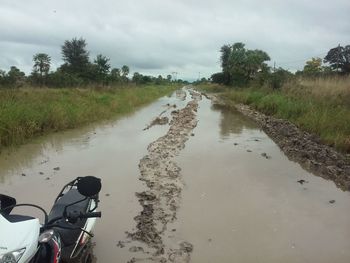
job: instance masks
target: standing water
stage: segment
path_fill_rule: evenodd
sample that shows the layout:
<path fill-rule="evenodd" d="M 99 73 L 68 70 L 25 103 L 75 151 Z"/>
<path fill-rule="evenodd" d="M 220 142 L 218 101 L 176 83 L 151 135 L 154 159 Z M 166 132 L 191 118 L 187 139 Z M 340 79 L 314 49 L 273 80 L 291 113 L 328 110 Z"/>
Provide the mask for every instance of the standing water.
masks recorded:
<path fill-rule="evenodd" d="M 198 104 L 197 117 L 198 123 L 185 143 L 185 147 L 178 151 L 173 161 L 181 170 L 182 189 L 175 219 L 166 224 L 166 231 L 161 232 L 165 251 L 185 242 L 192 245 L 188 261 L 193 262 L 323 262 L 344 263 L 350 261 L 350 194 L 336 188 L 334 183 L 308 173 L 297 164 L 288 160 L 271 139 L 250 120 L 239 113 L 212 106 L 210 101 L 204 98 Z M 0 156 L 0 192 L 17 198 L 18 203 L 35 203 L 49 210 L 61 187 L 67 182 L 78 176 L 92 175 L 102 178 L 103 187 L 100 195 L 102 218 L 97 220 L 94 252 L 97 262 L 134 262 L 138 259 L 148 261 L 157 260 L 146 253 L 152 250 L 142 243 L 128 240 L 127 233 L 137 231 L 134 217 L 140 214 L 143 209 L 134 193 L 147 190 L 146 183 L 139 181 L 140 174 L 139 165 L 142 158 L 150 154 L 147 147 L 168 132 L 169 125 L 155 126 L 143 130 L 152 120 L 162 112 L 170 118 L 171 105 L 176 104 L 176 109 L 183 109 L 191 99 L 189 95 L 185 98 L 174 96 L 165 97 L 131 115 L 119 120 L 45 136 L 15 150 L 3 151 Z M 180 262 L 170 254 L 163 257 L 169 262 Z M 302 184 L 296 182 L 301 179 L 306 181 Z"/>

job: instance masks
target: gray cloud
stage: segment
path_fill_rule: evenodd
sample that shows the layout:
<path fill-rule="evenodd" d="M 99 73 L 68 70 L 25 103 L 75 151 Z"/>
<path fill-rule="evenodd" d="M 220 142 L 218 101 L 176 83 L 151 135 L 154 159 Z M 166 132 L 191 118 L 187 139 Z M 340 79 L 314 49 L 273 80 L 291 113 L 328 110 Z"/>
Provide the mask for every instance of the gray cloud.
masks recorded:
<path fill-rule="evenodd" d="M 117 68 L 126 63 L 133 70 L 146 74 L 161 74 L 166 75 L 174 71 L 179 72 L 179 77 L 187 79 L 195 79 L 200 71 L 202 76 L 208 76 L 219 70 L 219 47 L 226 43 L 245 42 L 248 48 L 266 50 L 277 65 L 293 70 L 301 68 L 306 60 L 314 56 L 324 56 L 327 51 L 338 44 L 350 44 L 350 0 L 319 1 L 289 0 L 284 1 L 274 0 L 263 1 L 255 0 L 223 0 L 219 1 L 209 0 L 133 0 L 125 1 L 101 0 L 97 1 L 87 0 L 51 0 L 21 1 L 1 0 L 0 17 L 0 68 L 7 69 L 13 64 L 29 73 L 32 66 L 32 55 L 38 52 L 47 52 L 52 58 L 54 67 L 61 65 L 60 47 L 65 40 L 81 36 L 87 40 L 91 56 L 101 53 L 111 58 L 112 65 Z"/>

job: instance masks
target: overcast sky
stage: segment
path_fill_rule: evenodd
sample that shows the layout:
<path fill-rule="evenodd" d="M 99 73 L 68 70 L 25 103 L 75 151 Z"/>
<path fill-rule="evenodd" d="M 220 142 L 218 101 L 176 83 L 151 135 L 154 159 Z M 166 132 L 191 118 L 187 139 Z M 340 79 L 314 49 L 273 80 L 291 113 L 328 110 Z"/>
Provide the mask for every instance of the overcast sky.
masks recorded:
<path fill-rule="evenodd" d="M 261 49 L 267 52 L 276 65 L 292 70 L 301 68 L 306 60 L 314 56 L 324 57 L 329 49 L 338 45 L 350 44 L 350 0 L 320 0 L 316 1 L 298 0 L 199 0 L 62 0 L 0 0 L 0 68 L 8 70 L 11 65 L 15 65 L 27 73 L 31 71 L 33 54 L 40 52 L 48 53 L 52 57 L 53 69 L 62 64 L 61 55 L 61 46 L 64 41 L 78 36 L 85 38 L 92 58 L 101 53 L 110 58 L 113 67 L 120 67 L 124 64 L 128 65 L 132 72 L 137 71 L 144 74 L 159 75 L 166 75 L 176 71 L 180 79 L 197 79 L 198 75 L 206 77 L 219 70 L 219 50 L 222 45 L 243 42 L 251 49 Z"/>

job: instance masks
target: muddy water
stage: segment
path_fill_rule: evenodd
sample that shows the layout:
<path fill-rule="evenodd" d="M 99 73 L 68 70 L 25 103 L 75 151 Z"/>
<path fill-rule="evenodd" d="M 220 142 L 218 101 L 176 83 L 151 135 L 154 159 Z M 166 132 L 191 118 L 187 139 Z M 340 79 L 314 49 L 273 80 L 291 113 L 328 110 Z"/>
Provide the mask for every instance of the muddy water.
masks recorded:
<path fill-rule="evenodd" d="M 249 120 L 238 113 L 212 107 L 209 100 L 202 98 L 197 113 L 198 124 L 190 138 L 185 142 L 185 146 L 174 160 L 181 169 L 181 176 L 184 187 L 175 220 L 167 225 L 167 231 L 163 233 L 166 249 L 185 241 L 193 245 L 190 262 L 350 262 L 350 194 L 337 189 L 333 183 L 307 173 L 297 164 L 288 160 L 273 142 Z M 99 262 L 127 262 L 132 258 L 147 259 L 145 254 L 130 252 L 128 244 L 122 248 L 116 245 L 127 238 L 125 231 L 137 230 L 134 219 L 142 210 L 135 193 L 147 190 L 146 185 L 138 179 L 140 175 L 139 162 L 148 153 L 147 146 L 168 132 L 169 125 L 155 125 L 143 131 L 159 114 L 166 110 L 162 115 L 171 118 L 169 105 L 177 104 L 177 109 L 183 108 L 190 100 L 189 95 L 185 101 L 175 95 L 171 97 L 165 97 L 131 115 L 119 120 L 48 136 L 9 152 L 2 152 L 0 156 L 0 192 L 15 196 L 19 202 L 29 202 L 38 204 L 48 209 L 63 184 L 76 176 L 93 175 L 103 178 L 100 208 L 103 214 L 96 227 L 94 254 Z M 297 183 L 301 179 L 308 181 L 302 185 Z M 139 241 L 141 248 L 146 246 Z M 330 200 L 336 200 L 331 205 Z"/>

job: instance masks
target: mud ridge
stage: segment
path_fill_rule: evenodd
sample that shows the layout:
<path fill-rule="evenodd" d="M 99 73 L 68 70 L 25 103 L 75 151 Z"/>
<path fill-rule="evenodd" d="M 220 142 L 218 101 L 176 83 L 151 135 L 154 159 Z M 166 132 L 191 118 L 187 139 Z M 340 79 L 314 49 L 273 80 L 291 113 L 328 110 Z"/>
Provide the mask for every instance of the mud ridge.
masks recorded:
<path fill-rule="evenodd" d="M 287 156 L 288 158 L 301 164 L 303 168 L 311 172 L 328 180 L 332 180 L 341 189 L 345 191 L 350 191 L 350 163 L 346 156 L 338 152 L 329 146 L 322 144 L 318 137 L 302 130 L 292 123 L 286 120 L 273 117 L 254 110 L 246 105 L 240 104 L 236 104 L 235 107 L 238 111 L 256 121 L 260 126 L 275 142 Z M 212 103 L 223 106 L 227 106 L 223 100 L 212 94 L 206 94 L 206 97 L 212 100 Z"/>
<path fill-rule="evenodd" d="M 145 182 L 147 187 L 146 191 L 135 193 L 142 208 L 141 213 L 134 218 L 136 225 L 136 231 L 126 233 L 131 244 L 136 241 L 140 244 L 147 245 L 136 250 L 142 254 L 139 258 L 132 258 L 129 262 L 143 261 L 164 262 L 189 262 L 191 254 L 193 250 L 193 245 L 186 241 L 180 240 L 175 248 L 166 246 L 164 241 L 168 224 L 176 220 L 176 216 L 180 203 L 182 190 L 184 186 L 181 174 L 181 169 L 173 160 L 185 146 L 185 143 L 191 135 L 192 131 L 197 125 L 197 121 L 196 114 L 198 106 L 198 102 L 201 98 L 200 94 L 193 91 L 189 91 L 193 99 L 183 108 L 171 111 L 171 118 L 169 131 L 164 136 L 159 138 L 148 146 L 148 154 L 141 159 L 139 165 L 140 175 L 139 179 Z M 178 92 L 177 96 L 182 98 L 187 97 Z"/>
<path fill-rule="evenodd" d="M 154 118 L 149 125 L 148 125 L 142 130 L 147 130 L 154 126 L 155 125 L 164 125 L 168 123 L 169 121 L 168 117 L 163 117 L 157 116 L 159 117 Z"/>

